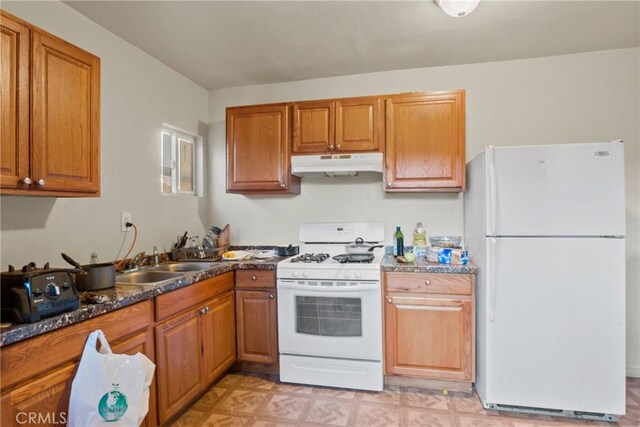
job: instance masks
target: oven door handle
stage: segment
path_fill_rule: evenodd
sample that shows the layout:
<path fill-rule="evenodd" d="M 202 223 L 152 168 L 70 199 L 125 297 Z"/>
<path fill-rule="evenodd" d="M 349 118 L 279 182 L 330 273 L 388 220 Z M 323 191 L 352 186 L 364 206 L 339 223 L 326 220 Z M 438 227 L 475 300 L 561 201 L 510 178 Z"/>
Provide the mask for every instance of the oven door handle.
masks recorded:
<path fill-rule="evenodd" d="M 380 285 L 376 283 L 364 283 L 356 285 L 346 285 L 342 286 L 334 285 L 329 286 L 323 285 L 302 285 L 291 282 L 281 280 L 277 282 L 277 289 L 288 289 L 308 291 L 319 292 L 350 292 L 359 291 L 378 290 L 380 289 Z"/>

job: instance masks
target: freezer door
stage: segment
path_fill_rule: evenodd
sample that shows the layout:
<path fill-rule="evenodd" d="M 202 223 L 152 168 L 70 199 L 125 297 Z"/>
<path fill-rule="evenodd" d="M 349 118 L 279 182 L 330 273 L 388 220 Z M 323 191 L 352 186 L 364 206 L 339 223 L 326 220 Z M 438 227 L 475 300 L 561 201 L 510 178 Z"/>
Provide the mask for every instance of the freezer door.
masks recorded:
<path fill-rule="evenodd" d="M 485 154 L 487 165 L 486 179 L 487 193 L 487 236 L 621 236 L 625 235 L 624 161 L 623 144 L 619 142 L 603 143 L 575 144 L 487 148 Z"/>
<path fill-rule="evenodd" d="M 487 334 L 487 370 L 485 403 L 615 414 L 625 414 L 625 262 L 624 239 L 604 238 L 494 238 L 487 262 L 490 266 L 486 284 L 489 288 Z"/>

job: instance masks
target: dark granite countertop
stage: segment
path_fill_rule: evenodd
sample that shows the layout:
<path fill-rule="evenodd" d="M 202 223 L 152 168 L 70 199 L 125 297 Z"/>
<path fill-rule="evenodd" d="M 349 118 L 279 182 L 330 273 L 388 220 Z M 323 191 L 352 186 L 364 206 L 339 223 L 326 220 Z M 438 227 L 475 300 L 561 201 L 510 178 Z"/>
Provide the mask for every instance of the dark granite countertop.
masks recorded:
<path fill-rule="evenodd" d="M 428 273 L 440 273 L 463 274 L 473 274 L 477 273 L 478 269 L 475 265 L 470 263 L 463 265 L 442 264 L 429 262 L 424 258 L 419 258 L 413 263 L 400 263 L 391 255 L 385 255 L 381 263 L 381 270 L 384 272 L 405 272 Z"/>
<path fill-rule="evenodd" d="M 82 301 L 86 301 L 86 297 L 93 292 L 109 296 L 109 301 L 101 304 L 88 304 L 82 303 L 79 309 L 47 318 L 37 322 L 13 325 L 0 331 L 0 347 L 15 343 L 24 340 L 107 313 L 160 295 L 230 271 L 246 269 L 258 269 L 275 270 L 278 262 L 286 257 L 275 257 L 266 259 L 254 259 L 239 261 L 220 261 L 212 263 L 212 268 L 202 271 L 185 273 L 177 280 L 169 281 L 155 285 L 118 284 L 114 288 L 91 292 L 79 292 Z"/>

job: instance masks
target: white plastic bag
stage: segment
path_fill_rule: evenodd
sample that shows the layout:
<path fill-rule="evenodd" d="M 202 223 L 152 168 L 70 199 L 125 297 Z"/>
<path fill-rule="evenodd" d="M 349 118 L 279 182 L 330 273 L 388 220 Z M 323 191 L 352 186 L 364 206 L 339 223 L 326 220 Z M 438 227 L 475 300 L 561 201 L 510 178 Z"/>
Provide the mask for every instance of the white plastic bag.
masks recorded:
<path fill-rule="evenodd" d="M 140 353 L 133 355 L 113 354 L 102 331 L 97 330 L 89 334 L 77 372 L 72 384 L 68 418 L 68 427 L 85 427 L 102 425 L 131 427 L 140 425 L 149 409 L 149 387 L 152 381 L 155 365 L 144 355 Z M 98 339 L 101 344 L 100 350 L 95 349 Z"/>

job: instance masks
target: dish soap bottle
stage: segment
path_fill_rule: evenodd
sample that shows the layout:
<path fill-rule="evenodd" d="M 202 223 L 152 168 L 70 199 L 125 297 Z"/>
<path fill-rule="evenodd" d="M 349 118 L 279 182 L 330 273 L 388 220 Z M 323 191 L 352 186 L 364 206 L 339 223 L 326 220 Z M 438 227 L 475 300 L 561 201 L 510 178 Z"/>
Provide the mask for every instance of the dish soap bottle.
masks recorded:
<path fill-rule="evenodd" d="M 419 245 L 425 245 L 426 243 L 426 232 L 421 222 L 417 222 L 416 228 L 414 229 L 413 236 L 413 244 L 414 246 Z"/>
<path fill-rule="evenodd" d="M 413 232 L 413 244 L 415 256 L 419 258 L 426 256 L 426 232 L 421 222 L 418 222 Z"/>
<path fill-rule="evenodd" d="M 404 256 L 404 246 L 403 233 L 401 232 L 401 228 L 402 227 L 398 226 L 396 227 L 396 231 L 394 234 L 394 238 L 393 255 L 396 256 Z"/>

